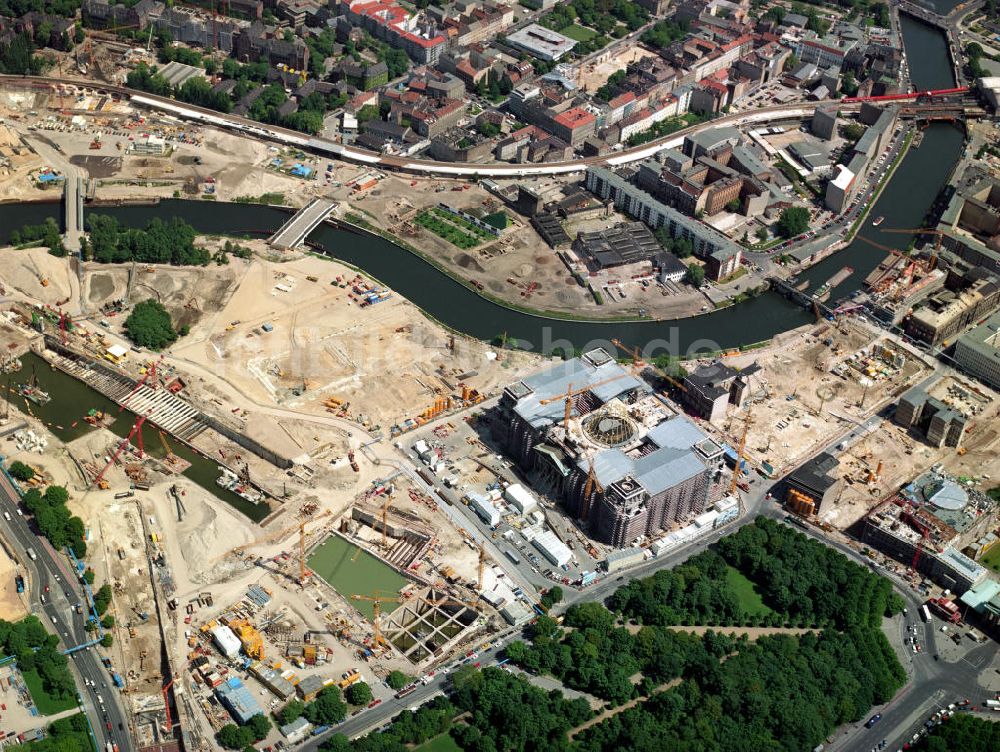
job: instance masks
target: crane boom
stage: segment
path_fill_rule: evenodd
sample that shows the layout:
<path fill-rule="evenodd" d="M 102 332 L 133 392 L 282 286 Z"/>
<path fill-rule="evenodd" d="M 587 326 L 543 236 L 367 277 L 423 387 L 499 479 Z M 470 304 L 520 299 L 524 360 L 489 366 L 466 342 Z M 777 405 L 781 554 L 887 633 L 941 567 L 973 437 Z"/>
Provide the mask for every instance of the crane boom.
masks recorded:
<path fill-rule="evenodd" d="M 564 429 L 568 431 L 568 426 L 570 415 L 573 405 L 573 397 L 587 392 L 599 386 L 615 381 L 628 375 L 623 373 L 588 385 L 575 390 L 573 388 L 572 383 L 567 384 L 567 392 L 545 399 L 539 400 L 539 404 L 546 405 L 561 400 L 565 401 L 564 417 L 563 421 Z"/>

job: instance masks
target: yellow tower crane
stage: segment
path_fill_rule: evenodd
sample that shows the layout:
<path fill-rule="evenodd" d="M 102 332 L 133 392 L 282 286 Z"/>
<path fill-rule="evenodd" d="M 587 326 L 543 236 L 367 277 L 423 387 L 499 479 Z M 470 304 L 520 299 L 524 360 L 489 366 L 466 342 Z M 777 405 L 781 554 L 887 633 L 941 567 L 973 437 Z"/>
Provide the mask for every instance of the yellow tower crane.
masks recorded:
<path fill-rule="evenodd" d="M 351 600 L 371 602 L 373 605 L 374 617 L 373 621 L 374 629 L 373 647 L 390 647 L 388 642 L 382 637 L 380 618 L 381 620 L 381 604 L 386 602 L 400 603 L 407 599 L 396 596 L 369 596 L 361 594 L 352 594 Z"/>
<path fill-rule="evenodd" d="M 604 489 L 598 480 L 594 469 L 592 456 L 588 458 L 588 475 L 584 490 L 584 495 L 583 500 L 584 506 L 581 512 L 580 518 L 584 521 L 588 520 L 591 504 L 591 493 L 596 490 L 599 493 L 603 493 Z"/>
<path fill-rule="evenodd" d="M 640 348 L 630 348 L 623 344 L 620 340 L 613 338 L 611 341 L 614 346 L 629 354 L 632 359 L 632 363 L 633 367 L 639 367 L 643 365 Z"/>
<path fill-rule="evenodd" d="M 564 415 L 563 422 L 564 430 L 568 431 L 569 420 L 574 403 L 573 400 L 574 397 L 585 393 L 597 387 L 618 380 L 628 374 L 620 374 L 620 375 L 608 378 L 581 388 L 574 390 L 571 383 L 567 385 L 566 392 L 550 398 L 539 400 L 539 404 L 544 405 L 559 401 L 564 401 Z"/>

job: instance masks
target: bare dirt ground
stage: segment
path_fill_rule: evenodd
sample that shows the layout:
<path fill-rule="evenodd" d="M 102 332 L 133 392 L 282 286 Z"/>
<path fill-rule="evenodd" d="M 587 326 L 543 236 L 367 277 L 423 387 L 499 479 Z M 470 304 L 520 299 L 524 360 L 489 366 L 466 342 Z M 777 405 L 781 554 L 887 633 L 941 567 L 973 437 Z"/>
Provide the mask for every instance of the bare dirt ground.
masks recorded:
<path fill-rule="evenodd" d="M 51 305 L 56 305 L 66 300 L 75 307 L 78 288 L 76 276 L 72 273 L 67 259 L 55 258 L 44 248 L 35 248 L 13 251 L 0 248 L 4 261 L 0 268 L 0 285 L 7 290 L 7 294 L 20 300 L 41 302 Z"/>
<path fill-rule="evenodd" d="M 225 408 L 247 406 L 238 393 L 261 405 L 280 405 L 291 410 L 328 417 L 341 411 L 329 409 L 323 403 L 331 397 L 350 403 L 345 415 L 369 427 L 381 426 L 386 433 L 390 425 L 418 414 L 433 404 L 439 392 L 452 394 L 460 381 L 488 395 L 537 362 L 534 356 L 517 353 L 498 366 L 490 346 L 456 335 L 453 349 L 450 335 L 424 318 L 412 305 L 398 296 L 364 309 L 350 299 L 348 290 L 332 284 L 336 276 L 354 278 L 354 272 L 337 263 L 309 256 L 283 263 L 255 260 L 219 312 L 196 323 L 190 335 L 170 350 L 180 367 L 202 378 Z"/>
<path fill-rule="evenodd" d="M 763 370 L 750 379 L 754 400 L 747 452 L 752 459 L 769 461 L 778 473 L 788 470 L 816 450 L 821 443 L 868 416 L 873 408 L 888 396 L 922 379 L 929 371 L 914 355 L 904 352 L 905 364 L 898 370 L 875 358 L 857 356 L 859 352 L 877 342 L 884 343 L 882 336 L 849 322 L 838 325 L 824 322 L 812 327 L 795 330 L 776 337 L 770 346 L 725 359 L 728 365 L 742 369 L 756 361 Z M 722 429 L 736 445 L 743 430 L 743 412 L 730 410 L 730 415 Z M 851 362 L 880 371 L 869 377 L 853 366 Z"/>
<path fill-rule="evenodd" d="M 34 140 L 45 140 L 92 180 L 93 199 L 111 202 L 174 197 L 223 201 L 273 194 L 269 198 L 297 208 L 319 194 L 339 201 L 341 213 L 356 212 L 429 254 L 458 278 L 482 282 L 490 294 L 506 301 L 544 311 L 601 317 L 646 316 L 665 319 L 694 315 L 707 303 L 696 291 L 684 289 L 684 294 L 661 294 L 637 284 L 628 286 L 625 299 L 605 294 L 602 306 L 574 279 L 559 255 L 545 244 L 526 219 L 506 209 L 513 223 L 499 239 L 464 251 L 413 223 L 404 224 L 422 210 L 442 202 L 481 215 L 502 208 L 503 202 L 478 185 L 456 180 L 384 176 L 378 185 L 365 191 L 355 191 L 355 184 L 381 174 L 366 167 L 313 157 L 198 125 L 180 124 L 150 112 L 133 113 L 143 119 L 137 122 L 126 107 L 91 92 L 77 100 L 75 93 L 61 102 L 53 95 L 10 92 L 0 95 L 0 114 L 10 116 L 10 141 L 19 141 L 25 154 L 23 165 L 0 177 L 0 198 L 35 200 L 59 197 L 58 187 L 42 193 L 29 176 L 42 165 L 29 147 Z M 134 142 L 146 133 L 166 137 L 169 151 L 163 155 L 137 154 L 130 150 Z M 583 76 L 600 79 L 646 52 L 627 49 Z M 565 179 L 550 180 L 546 200 L 558 198 L 559 188 L 572 184 Z M 299 164 L 312 171 L 306 179 L 290 175 L 290 169 Z M 546 181 L 523 180 L 537 189 Z M 568 231 L 574 236 L 579 228 L 569 223 Z"/>
<path fill-rule="evenodd" d="M 514 212 L 495 196 L 476 184 L 453 181 L 418 179 L 388 175 L 366 193 L 358 195 L 345 183 L 371 176 L 372 172 L 360 169 L 337 174 L 347 180 L 342 187 L 333 189 L 331 196 L 341 202 L 338 212 L 360 214 L 373 224 L 388 230 L 431 257 L 460 279 L 481 282 L 488 293 L 510 303 L 539 310 L 595 317 L 634 316 L 647 315 L 659 318 L 687 316 L 698 313 L 706 301 L 696 290 L 688 290 L 687 294 L 663 296 L 636 283 L 627 285 L 626 299 L 607 296 L 599 307 L 589 290 L 577 283 L 560 255 L 546 244 L 531 225 L 529 219 Z M 414 223 L 415 216 L 440 202 L 469 213 L 484 215 L 503 208 L 512 223 L 497 240 L 487 241 L 474 248 L 463 250 Z M 590 221 L 572 220 L 566 222 L 566 229 L 571 238 L 580 231 L 601 229 L 627 219 L 624 215 L 614 213 L 608 217 Z M 518 181 L 537 189 L 546 201 L 561 198 L 560 189 L 566 181 Z M 529 293 L 527 289 L 533 282 L 535 286 Z"/>

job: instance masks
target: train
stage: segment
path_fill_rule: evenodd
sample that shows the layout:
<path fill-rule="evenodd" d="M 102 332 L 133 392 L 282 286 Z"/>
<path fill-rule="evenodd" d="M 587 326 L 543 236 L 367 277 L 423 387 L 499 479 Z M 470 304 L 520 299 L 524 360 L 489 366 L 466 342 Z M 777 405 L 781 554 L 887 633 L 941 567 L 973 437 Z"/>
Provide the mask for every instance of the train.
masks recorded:
<path fill-rule="evenodd" d="M 912 100 L 918 99 L 923 97 L 946 96 L 969 93 L 969 87 L 959 87 L 957 88 L 935 90 L 927 90 L 900 94 L 854 97 L 845 97 L 840 100 L 844 104 L 871 102 L 884 102 Z"/>

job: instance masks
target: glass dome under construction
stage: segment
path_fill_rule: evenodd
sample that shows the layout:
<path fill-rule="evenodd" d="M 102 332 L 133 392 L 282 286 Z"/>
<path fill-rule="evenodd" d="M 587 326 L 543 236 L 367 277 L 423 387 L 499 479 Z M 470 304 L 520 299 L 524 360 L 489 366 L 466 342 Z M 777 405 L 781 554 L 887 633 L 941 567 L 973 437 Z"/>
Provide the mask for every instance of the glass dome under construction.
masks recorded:
<path fill-rule="evenodd" d="M 583 420 L 583 430 L 587 437 L 595 443 L 609 448 L 620 447 L 628 444 L 634 440 L 638 432 L 638 427 L 625 411 L 607 407 L 596 411 Z"/>

